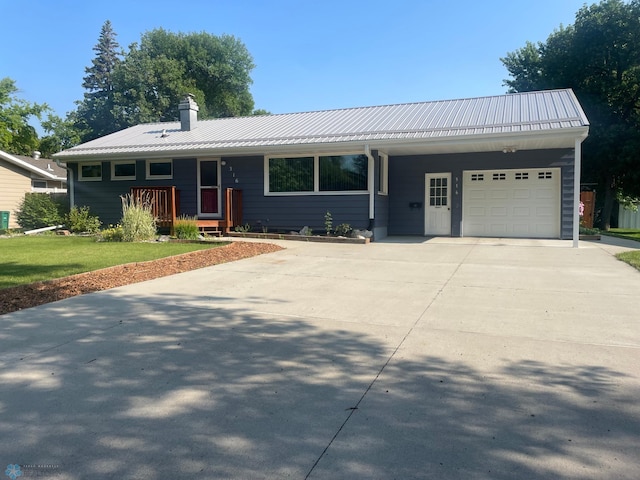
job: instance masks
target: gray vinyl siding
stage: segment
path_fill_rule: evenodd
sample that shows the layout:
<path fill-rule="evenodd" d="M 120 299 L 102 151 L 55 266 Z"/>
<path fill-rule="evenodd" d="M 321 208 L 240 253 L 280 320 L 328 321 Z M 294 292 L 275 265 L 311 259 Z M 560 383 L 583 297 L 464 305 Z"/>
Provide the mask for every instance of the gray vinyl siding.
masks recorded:
<path fill-rule="evenodd" d="M 254 157 L 232 157 L 222 158 L 221 171 L 221 188 L 235 188 L 243 191 L 243 223 L 248 223 L 254 228 L 260 230 L 263 226 L 271 230 L 298 230 L 307 225 L 315 231 L 323 231 L 326 211 L 331 212 L 334 226 L 347 222 L 355 228 L 368 228 L 368 194 L 344 195 L 272 196 L 264 196 L 264 156 Z M 179 214 L 193 216 L 197 214 L 197 160 L 193 158 L 173 158 L 173 179 L 157 180 L 145 180 L 146 160 L 136 160 L 136 180 L 124 180 L 112 181 L 110 162 L 102 162 L 102 181 L 94 182 L 78 181 L 78 163 L 69 163 L 68 167 L 73 172 L 74 182 L 74 201 L 77 206 L 89 206 L 93 214 L 98 216 L 105 226 L 118 223 L 121 218 L 121 203 L 120 196 L 127 194 L 132 186 L 175 186 L 179 193 Z M 224 194 L 220 208 L 224 210 Z"/>
<path fill-rule="evenodd" d="M 307 226 L 318 232 L 325 229 L 324 222 L 326 211 L 331 213 L 334 227 L 347 222 L 355 228 L 368 228 L 368 194 L 344 195 L 312 195 L 264 196 L 264 156 L 253 157 L 223 157 L 222 176 L 223 188 L 230 187 L 243 190 L 243 223 L 248 223 L 255 229 L 266 228 L 270 231 L 283 230 L 299 230 Z"/>
<path fill-rule="evenodd" d="M 462 172 L 467 170 L 535 168 L 560 168 L 562 177 L 561 186 L 561 234 L 563 239 L 572 238 L 572 212 L 574 157 L 574 149 L 552 149 L 548 150 L 519 151 L 507 154 L 498 152 L 405 156 L 389 157 L 389 235 L 424 235 L 425 173 L 452 173 L 451 224 L 451 235 L 458 238 L 461 234 L 462 214 Z M 420 203 L 420 208 L 411 208 L 410 203 Z"/>
<path fill-rule="evenodd" d="M 572 150 L 571 155 L 571 164 L 567 165 L 562 168 L 561 188 L 561 239 L 573 239 L 573 216 L 574 174 L 575 170 L 574 153 Z"/>
<path fill-rule="evenodd" d="M 195 215 L 197 211 L 196 184 L 197 164 L 195 159 L 173 159 L 173 179 L 151 180 L 146 180 L 146 160 L 136 160 L 136 180 L 111 180 L 111 168 L 109 160 L 102 162 L 102 180 L 97 182 L 78 181 L 78 164 L 70 163 L 66 166 L 73 172 L 74 196 L 74 202 L 76 206 L 89 206 L 92 214 L 97 215 L 105 226 L 118 223 L 122 216 L 122 205 L 120 196 L 128 194 L 132 186 L 176 186 L 179 192 L 180 214 Z"/>

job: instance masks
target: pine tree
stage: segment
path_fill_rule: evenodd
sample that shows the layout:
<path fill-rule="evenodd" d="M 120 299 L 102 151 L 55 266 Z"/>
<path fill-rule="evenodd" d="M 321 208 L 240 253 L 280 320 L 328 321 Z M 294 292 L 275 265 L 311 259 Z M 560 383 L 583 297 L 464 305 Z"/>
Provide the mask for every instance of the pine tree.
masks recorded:
<path fill-rule="evenodd" d="M 98 42 L 93 49 L 96 53 L 91 66 L 84 69 L 86 74 L 81 85 L 87 90 L 82 101 L 78 103 L 77 118 L 77 125 L 82 132 L 82 141 L 88 141 L 118 130 L 122 127 L 117 123 L 113 113 L 113 95 L 114 91 L 113 78 L 113 72 L 121 61 L 122 53 L 116 39 L 116 35 L 112 28 L 111 22 L 107 20 L 102 27 Z"/>

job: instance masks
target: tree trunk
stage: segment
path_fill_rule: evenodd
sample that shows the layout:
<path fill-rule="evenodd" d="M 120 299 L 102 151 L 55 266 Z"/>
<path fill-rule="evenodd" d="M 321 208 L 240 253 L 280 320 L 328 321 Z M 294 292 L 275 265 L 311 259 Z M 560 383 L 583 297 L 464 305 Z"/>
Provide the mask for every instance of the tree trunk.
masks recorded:
<path fill-rule="evenodd" d="M 607 180 L 605 184 L 605 196 L 601 220 L 601 229 L 608 231 L 610 230 L 612 213 L 613 213 L 613 209 L 615 196 L 615 191 L 613 183 L 613 178 L 608 175 Z"/>

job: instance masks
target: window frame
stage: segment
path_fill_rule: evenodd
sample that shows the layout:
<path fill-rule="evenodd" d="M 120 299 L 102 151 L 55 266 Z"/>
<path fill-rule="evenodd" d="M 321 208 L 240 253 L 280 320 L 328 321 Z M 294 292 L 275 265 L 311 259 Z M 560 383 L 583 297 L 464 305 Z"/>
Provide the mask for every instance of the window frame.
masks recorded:
<path fill-rule="evenodd" d="M 173 175 L 174 171 L 173 166 L 173 159 L 147 159 L 145 162 L 145 180 L 160 180 L 173 179 Z M 150 172 L 150 168 L 151 164 L 155 164 L 156 163 L 169 163 L 171 166 L 171 175 L 152 175 Z"/>
<path fill-rule="evenodd" d="M 78 163 L 78 181 L 87 182 L 94 181 L 99 182 L 97 181 L 102 181 L 103 177 L 103 166 L 101 161 L 96 161 L 92 162 L 82 162 Z M 83 166 L 100 166 L 100 175 L 96 177 L 87 177 L 83 176 Z"/>
<path fill-rule="evenodd" d="M 355 155 L 366 155 L 362 152 L 325 152 L 319 153 L 273 154 L 264 156 L 264 196 L 316 196 L 339 195 L 361 195 L 369 193 L 369 189 L 361 190 L 320 190 L 320 157 L 342 156 Z M 270 192 L 269 187 L 270 180 L 269 173 L 269 164 L 271 159 L 288 158 L 309 158 L 313 158 L 313 190 L 306 191 L 286 192 Z M 369 168 L 367 165 L 367 187 L 369 184 Z"/>
<path fill-rule="evenodd" d="M 111 164 L 111 181 L 118 181 L 137 180 L 137 162 L 134 160 L 123 160 L 121 161 L 114 161 L 110 162 Z M 116 176 L 115 171 L 116 165 L 125 165 L 128 164 L 134 164 L 134 175 L 124 176 Z"/>

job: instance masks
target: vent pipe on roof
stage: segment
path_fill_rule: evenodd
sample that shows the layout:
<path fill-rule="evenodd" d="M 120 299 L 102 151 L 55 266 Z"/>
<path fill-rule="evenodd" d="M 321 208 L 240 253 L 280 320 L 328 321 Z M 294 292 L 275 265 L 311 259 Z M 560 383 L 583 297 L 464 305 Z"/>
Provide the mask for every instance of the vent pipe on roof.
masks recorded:
<path fill-rule="evenodd" d="M 192 94 L 189 94 L 180 102 L 178 107 L 180 115 L 181 131 L 190 131 L 196 128 L 197 122 L 197 113 L 199 108 Z"/>
<path fill-rule="evenodd" d="M 41 152 L 36 150 L 32 152 L 32 158 L 36 160 L 38 160 L 40 158 L 41 154 Z"/>

